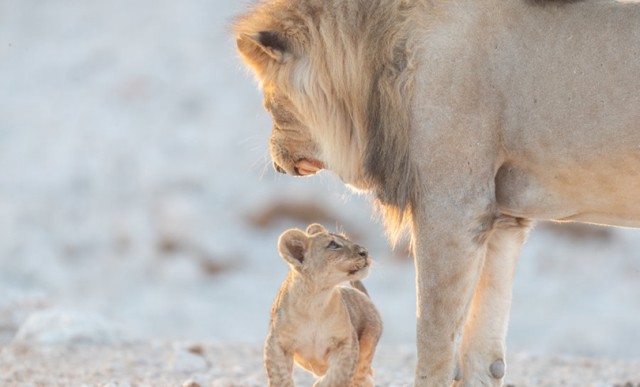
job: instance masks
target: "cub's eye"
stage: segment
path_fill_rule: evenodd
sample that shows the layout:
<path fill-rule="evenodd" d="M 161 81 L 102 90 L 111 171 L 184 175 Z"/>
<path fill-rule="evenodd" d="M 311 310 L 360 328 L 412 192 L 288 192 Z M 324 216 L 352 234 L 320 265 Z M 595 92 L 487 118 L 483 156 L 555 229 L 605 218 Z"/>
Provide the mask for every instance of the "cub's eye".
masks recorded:
<path fill-rule="evenodd" d="M 335 242 L 336 241 L 332 241 L 328 244 L 327 248 L 329 249 L 336 250 L 342 247 L 342 246 Z"/>

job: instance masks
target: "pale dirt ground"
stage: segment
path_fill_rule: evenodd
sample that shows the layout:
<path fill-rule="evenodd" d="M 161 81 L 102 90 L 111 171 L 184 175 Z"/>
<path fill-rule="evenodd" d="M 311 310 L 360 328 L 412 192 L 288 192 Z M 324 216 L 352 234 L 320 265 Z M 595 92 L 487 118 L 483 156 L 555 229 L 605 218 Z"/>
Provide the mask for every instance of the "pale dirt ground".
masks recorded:
<path fill-rule="evenodd" d="M 257 387 L 266 385 L 260 347 L 243 344 L 233 344 L 159 342 L 142 343 L 111 346 L 85 345 L 64 346 L 33 346 L 18 344 L 6 347 L 0 353 L 0 385 L 8 387 L 17 386 L 166 386 Z M 640 386 L 640 361 L 612 361 L 599 359 L 555 357 L 543 358 L 525 355 L 515 355 L 510 358 L 509 369 L 505 384 L 520 387 L 586 386 L 631 387 Z M 400 346 L 380 346 L 375 361 L 376 385 L 392 387 L 410 386 L 415 359 L 412 348 Z M 294 372 L 297 386 L 311 386 L 314 378 L 299 369 Z"/>

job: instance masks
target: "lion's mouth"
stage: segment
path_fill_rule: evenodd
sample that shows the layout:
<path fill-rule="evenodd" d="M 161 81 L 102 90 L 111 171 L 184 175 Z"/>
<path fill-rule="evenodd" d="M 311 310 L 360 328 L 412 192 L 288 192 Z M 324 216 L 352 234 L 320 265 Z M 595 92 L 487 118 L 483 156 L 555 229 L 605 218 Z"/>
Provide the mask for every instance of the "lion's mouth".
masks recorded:
<path fill-rule="evenodd" d="M 313 159 L 301 159 L 294 164 L 294 168 L 297 175 L 302 176 L 308 176 L 313 175 L 326 167 L 321 161 Z"/>

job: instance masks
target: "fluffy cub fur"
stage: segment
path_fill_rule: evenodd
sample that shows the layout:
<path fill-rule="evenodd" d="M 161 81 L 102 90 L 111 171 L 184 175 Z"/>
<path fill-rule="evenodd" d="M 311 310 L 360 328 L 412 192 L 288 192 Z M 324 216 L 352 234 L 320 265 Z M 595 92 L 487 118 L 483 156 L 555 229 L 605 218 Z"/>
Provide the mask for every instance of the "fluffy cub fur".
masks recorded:
<path fill-rule="evenodd" d="M 371 260 L 366 249 L 352 242 L 344 236 L 328 232 L 324 227 L 318 224 L 312 224 L 304 231 L 297 229 L 289 229 L 280 236 L 278 247 L 280 255 L 290 265 L 290 271 L 272 307 L 270 329 L 265 344 L 265 364 L 269 386 L 278 387 L 293 386 L 292 369 L 294 363 L 320 377 L 314 386 L 357 387 L 373 387 L 373 370 L 371 365 L 375 349 L 382 331 L 382 322 L 378 312 L 366 293 L 360 281 L 367 275 Z M 340 286 L 345 281 L 351 281 L 353 287 Z"/>

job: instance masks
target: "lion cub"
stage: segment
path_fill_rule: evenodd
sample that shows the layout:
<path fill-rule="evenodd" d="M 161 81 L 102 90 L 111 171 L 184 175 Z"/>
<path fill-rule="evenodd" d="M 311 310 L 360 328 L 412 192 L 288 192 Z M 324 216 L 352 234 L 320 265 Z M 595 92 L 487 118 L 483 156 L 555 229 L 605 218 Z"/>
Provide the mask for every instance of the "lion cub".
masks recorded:
<path fill-rule="evenodd" d="M 373 370 L 371 365 L 375 349 L 382 332 L 382 322 L 379 314 L 359 280 L 366 277 L 371 262 L 367 250 L 341 235 L 330 233 L 320 224 L 311 224 L 306 231 L 291 228 L 281 235 L 278 244 L 279 253 L 290 266 L 290 270 L 272 307 L 269 334 L 265 343 L 265 364 L 269 386 L 278 387 L 293 386 L 292 371 L 294 361 L 303 368 L 320 377 L 314 386 L 351 387 L 373 387 Z M 349 280 L 355 288 L 339 285 Z"/>

